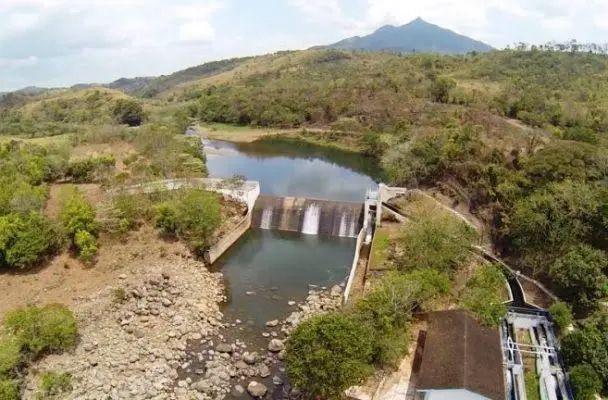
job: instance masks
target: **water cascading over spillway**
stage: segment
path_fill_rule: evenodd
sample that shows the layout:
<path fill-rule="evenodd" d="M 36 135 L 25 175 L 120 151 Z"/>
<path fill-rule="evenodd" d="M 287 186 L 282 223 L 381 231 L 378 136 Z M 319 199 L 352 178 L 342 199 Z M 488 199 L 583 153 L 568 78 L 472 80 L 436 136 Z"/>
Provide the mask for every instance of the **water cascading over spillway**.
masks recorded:
<path fill-rule="evenodd" d="M 305 234 L 317 235 L 319 231 L 319 227 L 321 211 L 319 207 L 315 204 L 310 204 L 307 208 L 305 212 L 301 232 Z"/>
<path fill-rule="evenodd" d="M 276 197 L 260 196 L 256 202 L 253 212 L 252 226 L 256 228 L 284 231 L 300 232 L 305 234 L 355 238 L 358 234 L 362 225 L 363 204 L 359 203 L 287 197 Z"/>
<path fill-rule="evenodd" d="M 273 212 L 273 208 L 272 207 L 268 207 L 263 210 L 260 226 L 261 229 L 267 229 L 265 230 L 271 229 L 271 225 Z"/>

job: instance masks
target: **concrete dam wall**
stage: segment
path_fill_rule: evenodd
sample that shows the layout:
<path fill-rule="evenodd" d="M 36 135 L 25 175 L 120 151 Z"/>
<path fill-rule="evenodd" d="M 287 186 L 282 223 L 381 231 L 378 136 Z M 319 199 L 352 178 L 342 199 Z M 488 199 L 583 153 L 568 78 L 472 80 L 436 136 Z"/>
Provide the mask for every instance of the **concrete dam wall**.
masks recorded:
<path fill-rule="evenodd" d="M 276 197 L 260 196 L 255 203 L 252 219 L 252 227 L 275 230 L 299 232 L 306 234 L 356 238 L 362 227 L 364 203 L 345 202 L 287 197 Z"/>

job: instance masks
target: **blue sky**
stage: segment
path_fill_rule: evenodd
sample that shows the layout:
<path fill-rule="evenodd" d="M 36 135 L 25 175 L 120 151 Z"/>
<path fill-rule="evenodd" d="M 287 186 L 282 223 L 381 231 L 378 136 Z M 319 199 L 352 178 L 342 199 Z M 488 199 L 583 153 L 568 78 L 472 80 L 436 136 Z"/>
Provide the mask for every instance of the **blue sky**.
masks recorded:
<path fill-rule="evenodd" d="M 235 56 L 261 54 L 284 49 L 299 49 L 333 42 L 349 36 L 366 34 L 385 24 L 404 24 L 419 16 L 429 21 L 499 47 L 519 41 L 534 43 L 575 38 L 581 41 L 603 42 L 608 40 L 608 0 L 598 0 L 381 0 L 0 0 L 0 91 L 17 89 L 26 86 L 67 86 L 81 82 L 108 82 L 118 78 L 165 74 L 207 61 Z"/>

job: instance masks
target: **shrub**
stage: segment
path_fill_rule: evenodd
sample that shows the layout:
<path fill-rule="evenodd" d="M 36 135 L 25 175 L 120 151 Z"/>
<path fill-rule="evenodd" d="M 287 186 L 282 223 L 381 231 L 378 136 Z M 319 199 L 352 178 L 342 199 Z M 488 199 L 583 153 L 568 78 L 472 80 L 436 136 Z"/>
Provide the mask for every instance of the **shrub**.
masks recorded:
<path fill-rule="evenodd" d="M 213 234 L 219 226 L 221 222 L 221 212 L 219 203 L 216 194 L 199 190 L 185 190 L 179 199 L 167 201 L 154 207 L 154 212 L 156 225 L 163 233 L 173 235 L 188 242 L 191 248 L 196 254 L 201 255 L 211 244 Z"/>
<path fill-rule="evenodd" d="M 25 216 L 15 214 L 11 214 L 0 217 L 0 265 L 4 264 L 10 267 L 23 268 L 38 263 L 48 254 L 55 250 L 58 243 L 58 233 L 53 224 L 39 212 L 31 212 Z"/>
<path fill-rule="evenodd" d="M 440 214 L 426 215 L 416 221 L 409 223 L 401 238 L 401 244 L 403 248 L 402 254 L 396 257 L 397 267 L 403 271 L 412 271 L 419 268 L 426 268 L 437 269 L 444 272 L 452 272 L 467 261 L 470 257 L 470 247 L 474 244 L 477 237 L 475 230 L 463 222 L 453 217 Z"/>
<path fill-rule="evenodd" d="M 562 338 L 561 343 L 562 353 L 567 364 L 571 365 L 586 364 L 590 365 L 605 383 L 608 383 L 608 344 L 602 331 L 594 324 L 587 322 L 583 329 L 571 333 Z"/>
<path fill-rule="evenodd" d="M 338 313 L 331 313 L 315 317 L 300 324 L 293 332 L 287 342 L 286 357 L 286 365 L 289 376 L 295 386 L 301 390 L 310 398 L 318 396 L 322 398 L 340 398 L 344 390 L 353 385 L 358 384 L 374 371 L 371 366 L 372 356 L 372 331 L 355 318 Z"/>
<path fill-rule="evenodd" d="M 488 265 L 476 271 L 474 275 L 467 284 L 461 299 L 461 304 L 464 308 L 474 312 L 483 324 L 490 326 L 499 326 L 501 319 L 507 314 L 507 307 L 503 302 L 501 295 L 501 289 L 505 284 L 505 278 L 498 266 Z"/>
<path fill-rule="evenodd" d="M 572 312 L 567 304 L 563 302 L 557 302 L 550 305 L 549 312 L 559 331 L 564 332 L 566 328 L 572 324 L 573 318 Z"/>
<path fill-rule="evenodd" d="M 91 157 L 84 159 L 79 159 L 70 161 L 67 170 L 66 175 L 71 178 L 76 182 L 82 183 L 83 182 L 93 182 L 94 180 L 104 176 L 109 170 L 115 166 L 115 160 L 114 156 L 110 154 L 110 155 L 95 157 Z"/>
<path fill-rule="evenodd" d="M 17 382 L 13 380 L 0 377 L 0 400 L 19 400 L 20 397 L 19 392 L 19 388 Z"/>
<path fill-rule="evenodd" d="M 113 107 L 112 112 L 118 123 L 127 125 L 132 126 L 139 126 L 143 121 L 144 117 L 144 113 L 142 105 L 137 101 L 133 99 L 118 99 Z"/>
<path fill-rule="evenodd" d="M 75 187 L 66 187 L 62 193 L 62 200 L 61 209 L 59 217 L 62 224 L 72 241 L 78 231 L 86 231 L 90 233 L 96 232 L 97 228 L 97 224 L 95 220 L 95 210 L 80 191 Z"/>
<path fill-rule="evenodd" d="M 592 367 L 587 364 L 573 366 L 569 372 L 569 376 L 576 400 L 594 400 L 596 396 L 602 389 L 603 385 L 601 379 Z"/>
<path fill-rule="evenodd" d="M 67 307 L 57 304 L 51 304 L 41 308 L 35 307 L 22 308 L 11 312 L 5 317 L 5 326 L 11 334 L 15 335 L 23 349 L 30 353 L 34 358 L 42 353 L 48 351 L 53 352 L 67 350 L 73 348 L 76 342 L 77 330 L 76 322 L 72 313 Z"/>
<path fill-rule="evenodd" d="M 7 335 L 9 336 L 0 337 L 0 377 L 8 374 L 16 368 L 19 363 L 21 359 L 21 347 L 17 338 L 11 335 Z"/>
<path fill-rule="evenodd" d="M 439 77 L 432 82 L 430 91 L 432 100 L 436 102 L 443 103 L 448 103 L 450 99 L 450 94 L 451 90 L 457 86 L 456 82 L 451 79 L 443 77 Z"/>
<path fill-rule="evenodd" d="M 47 396 L 53 396 L 58 395 L 63 393 L 67 393 L 72 391 L 72 375 L 66 372 L 64 373 L 57 373 L 52 371 L 48 371 L 41 374 L 41 378 L 40 389 L 43 394 Z"/>
<path fill-rule="evenodd" d="M 97 253 L 96 238 L 91 234 L 87 231 L 78 231 L 75 236 L 74 240 L 74 244 L 78 247 L 79 251 L 79 257 L 83 262 L 90 263 L 93 261 Z"/>

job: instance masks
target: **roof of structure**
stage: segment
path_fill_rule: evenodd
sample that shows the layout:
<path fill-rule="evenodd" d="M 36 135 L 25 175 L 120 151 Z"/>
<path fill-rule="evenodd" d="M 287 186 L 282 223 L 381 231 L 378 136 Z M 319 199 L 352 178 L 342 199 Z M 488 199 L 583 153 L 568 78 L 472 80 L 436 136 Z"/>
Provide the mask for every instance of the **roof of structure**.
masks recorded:
<path fill-rule="evenodd" d="M 466 312 L 457 310 L 430 313 L 420 372 L 416 386 L 418 390 L 443 389 L 466 389 L 492 400 L 505 400 L 505 390 L 502 349 L 499 331 L 482 325 Z"/>

